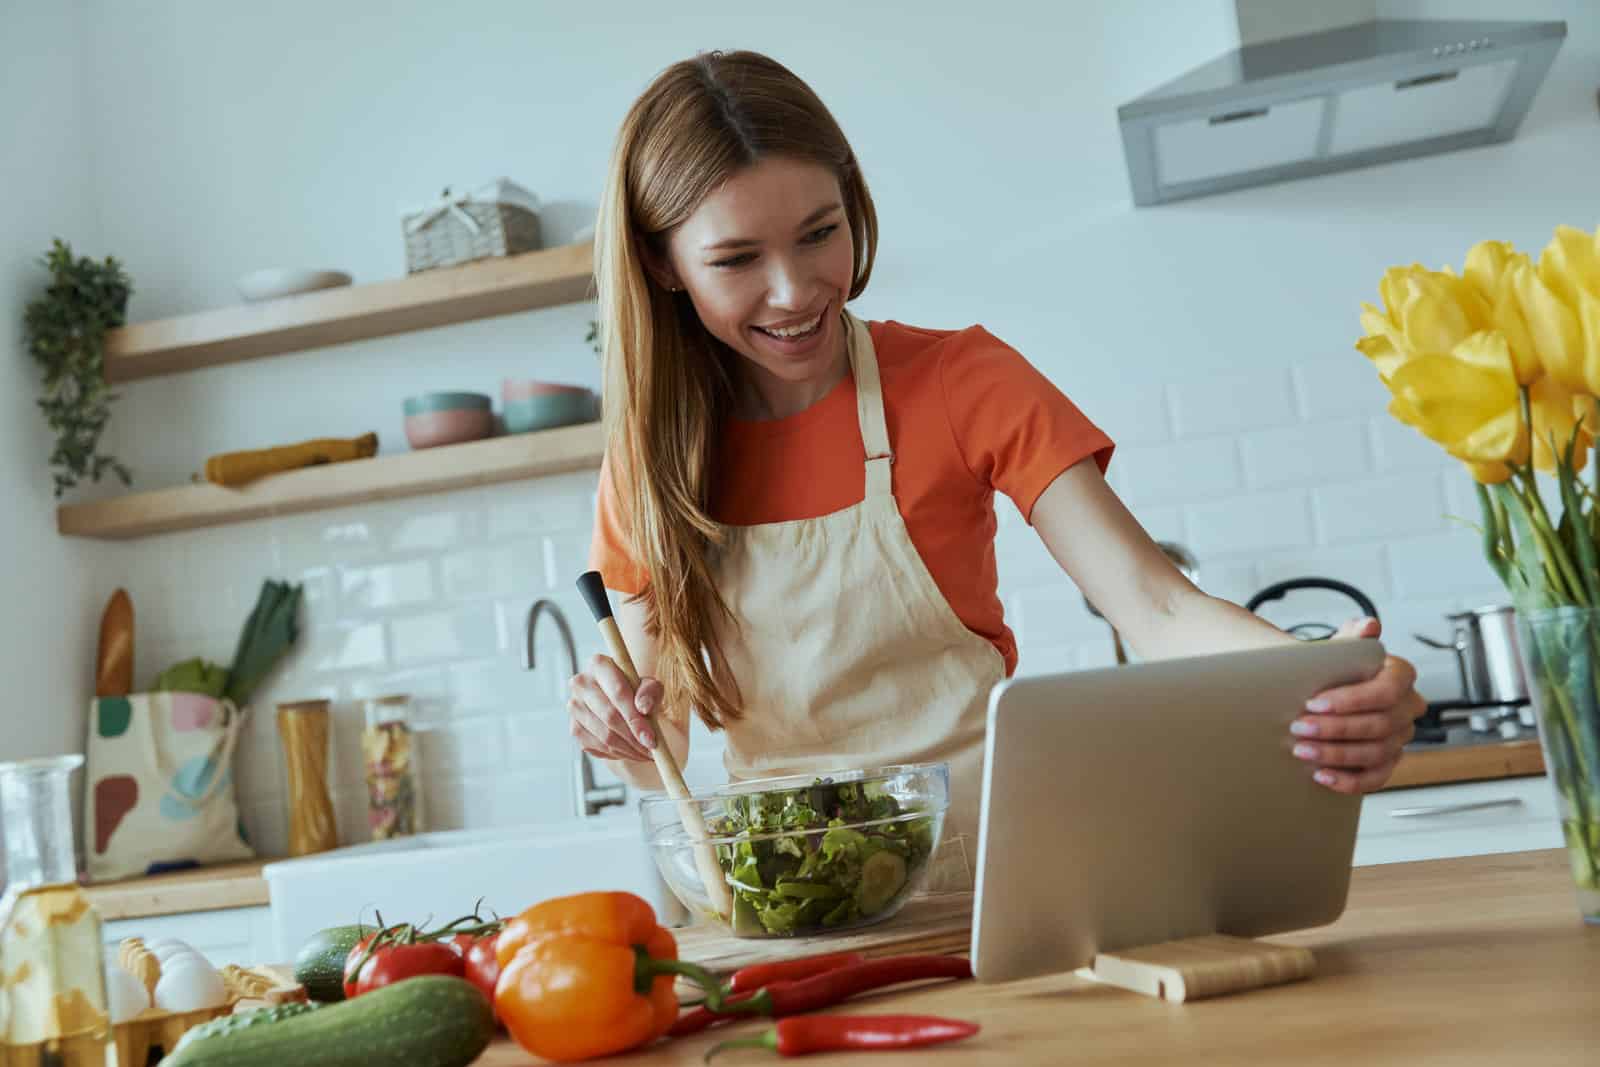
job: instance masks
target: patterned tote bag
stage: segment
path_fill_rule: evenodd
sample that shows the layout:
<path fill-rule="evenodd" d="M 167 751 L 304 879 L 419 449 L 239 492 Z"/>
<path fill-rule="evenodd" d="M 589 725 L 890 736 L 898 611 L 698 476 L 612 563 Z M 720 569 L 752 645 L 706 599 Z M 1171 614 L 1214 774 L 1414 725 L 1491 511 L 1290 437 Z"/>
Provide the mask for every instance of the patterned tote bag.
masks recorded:
<path fill-rule="evenodd" d="M 104 881 L 192 866 L 253 858 L 254 853 L 242 835 L 232 773 L 232 759 L 245 714 L 231 702 L 189 692 L 155 692 L 98 698 L 91 704 L 88 734 L 84 839 L 91 881 Z"/>

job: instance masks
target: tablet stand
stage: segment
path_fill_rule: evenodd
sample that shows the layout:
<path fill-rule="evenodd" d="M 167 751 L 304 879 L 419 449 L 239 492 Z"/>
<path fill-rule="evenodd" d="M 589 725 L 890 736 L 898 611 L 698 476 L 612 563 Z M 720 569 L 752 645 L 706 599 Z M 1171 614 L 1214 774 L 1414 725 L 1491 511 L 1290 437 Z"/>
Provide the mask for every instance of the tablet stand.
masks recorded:
<path fill-rule="evenodd" d="M 1217 934 L 1171 941 L 1112 953 L 1098 953 L 1089 971 L 1102 982 L 1176 1003 L 1279 984 L 1308 977 L 1314 968 L 1314 956 L 1309 949 Z"/>

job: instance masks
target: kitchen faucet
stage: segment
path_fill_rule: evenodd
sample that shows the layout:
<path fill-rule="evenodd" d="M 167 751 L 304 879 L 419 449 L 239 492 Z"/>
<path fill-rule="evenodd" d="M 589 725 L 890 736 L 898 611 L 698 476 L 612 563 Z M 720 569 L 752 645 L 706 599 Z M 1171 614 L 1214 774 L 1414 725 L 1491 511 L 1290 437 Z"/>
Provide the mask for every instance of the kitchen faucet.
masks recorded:
<path fill-rule="evenodd" d="M 577 817 L 585 818 L 597 815 L 604 807 L 624 805 L 626 801 L 626 789 L 621 783 L 602 787 L 595 783 L 593 762 L 589 754 L 580 748 L 575 750 L 573 762 L 574 804 Z M 535 667 L 535 637 L 539 618 L 547 614 L 558 630 L 569 660 L 569 677 L 579 673 L 576 650 L 570 626 L 557 605 L 547 598 L 534 601 L 528 612 L 525 631 L 525 669 L 532 671 Z"/>

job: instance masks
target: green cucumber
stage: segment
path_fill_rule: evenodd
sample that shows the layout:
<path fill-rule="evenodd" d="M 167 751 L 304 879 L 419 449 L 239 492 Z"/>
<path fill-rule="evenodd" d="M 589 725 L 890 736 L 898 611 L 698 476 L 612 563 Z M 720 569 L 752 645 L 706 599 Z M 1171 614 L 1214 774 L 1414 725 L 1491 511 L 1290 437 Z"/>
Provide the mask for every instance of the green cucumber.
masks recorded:
<path fill-rule="evenodd" d="M 301 948 L 294 962 L 294 979 L 305 987 L 310 998 L 319 1002 L 337 1002 L 345 999 L 343 983 L 346 959 L 353 946 L 362 938 L 375 931 L 374 927 L 362 925 L 345 925 L 322 930 L 313 935 Z"/>
<path fill-rule="evenodd" d="M 490 1002 L 467 980 L 447 975 L 425 975 L 393 983 L 344 1002 L 312 1008 L 291 1005 L 217 1019 L 188 1031 L 163 1063 L 163 1067 L 383 1067 L 466 1067 L 482 1053 L 496 1033 Z"/>

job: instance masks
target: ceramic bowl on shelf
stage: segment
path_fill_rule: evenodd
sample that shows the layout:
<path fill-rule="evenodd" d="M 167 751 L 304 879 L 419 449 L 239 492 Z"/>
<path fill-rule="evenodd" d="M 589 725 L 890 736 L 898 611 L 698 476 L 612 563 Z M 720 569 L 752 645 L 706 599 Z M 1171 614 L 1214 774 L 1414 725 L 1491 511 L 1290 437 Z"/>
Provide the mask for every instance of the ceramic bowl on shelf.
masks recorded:
<path fill-rule="evenodd" d="M 533 379 L 522 379 L 504 378 L 501 385 L 501 399 L 503 404 L 528 399 L 535 396 L 573 394 L 588 394 L 592 391 L 583 386 Z"/>
<path fill-rule="evenodd" d="M 271 268 L 250 273 L 239 278 L 236 282 L 237 291 L 245 301 L 254 302 L 274 299 L 295 294 L 351 285 L 353 276 L 343 271 L 282 268 Z"/>
<path fill-rule="evenodd" d="M 434 392 L 406 398 L 403 403 L 405 435 L 414 450 L 483 439 L 493 435 L 495 426 L 490 397 L 484 394 L 461 392 Z"/>
<path fill-rule="evenodd" d="M 521 433 L 595 421 L 599 416 L 599 398 L 589 390 L 564 388 L 559 391 L 552 391 L 516 399 L 508 399 L 503 404 L 502 416 L 507 433 Z"/>

